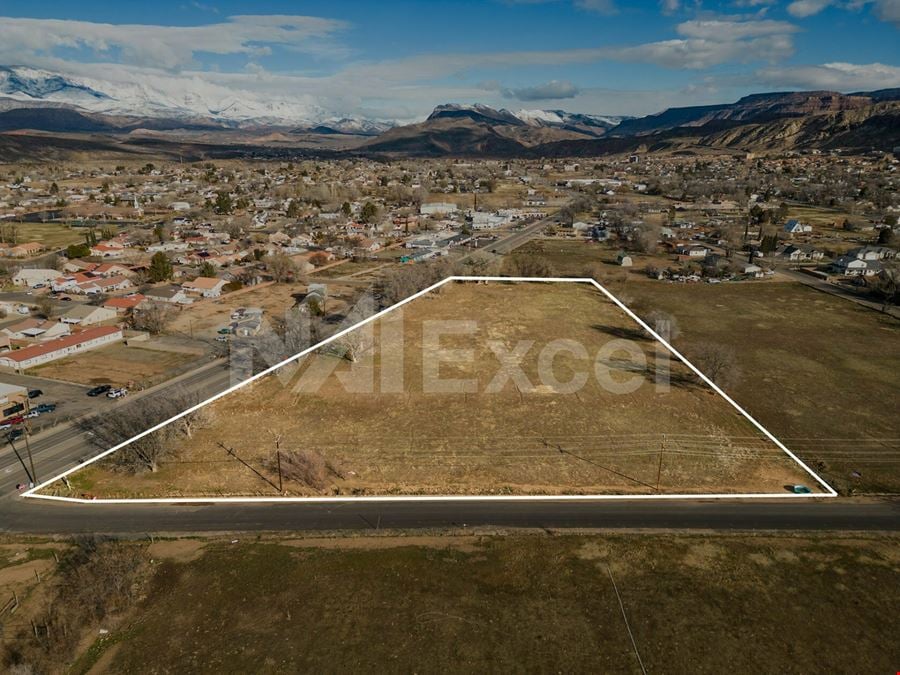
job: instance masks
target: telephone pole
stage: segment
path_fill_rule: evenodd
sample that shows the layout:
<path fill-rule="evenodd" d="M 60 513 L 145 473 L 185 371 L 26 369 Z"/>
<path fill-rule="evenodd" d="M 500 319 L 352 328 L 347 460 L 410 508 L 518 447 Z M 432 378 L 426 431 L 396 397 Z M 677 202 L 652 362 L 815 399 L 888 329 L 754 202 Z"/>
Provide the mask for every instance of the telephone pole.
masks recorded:
<path fill-rule="evenodd" d="M 30 434 L 30 425 L 29 418 L 26 416 L 30 414 L 30 400 L 26 392 L 25 407 L 25 416 L 23 424 L 25 438 L 26 452 L 28 457 L 32 478 L 36 486 L 37 482 L 37 478 L 34 465 L 33 458 L 31 451 L 29 438 Z"/>

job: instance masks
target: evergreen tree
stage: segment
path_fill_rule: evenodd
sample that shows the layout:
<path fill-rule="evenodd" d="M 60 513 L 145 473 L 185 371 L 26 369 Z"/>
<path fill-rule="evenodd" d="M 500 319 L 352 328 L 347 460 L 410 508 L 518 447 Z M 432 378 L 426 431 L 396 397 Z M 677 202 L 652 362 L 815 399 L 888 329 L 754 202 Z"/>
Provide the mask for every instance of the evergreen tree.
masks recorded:
<path fill-rule="evenodd" d="M 158 282 L 167 280 L 171 278 L 173 274 L 173 267 L 166 254 L 160 251 L 156 253 L 152 256 L 148 275 L 149 279 L 154 282 Z"/>

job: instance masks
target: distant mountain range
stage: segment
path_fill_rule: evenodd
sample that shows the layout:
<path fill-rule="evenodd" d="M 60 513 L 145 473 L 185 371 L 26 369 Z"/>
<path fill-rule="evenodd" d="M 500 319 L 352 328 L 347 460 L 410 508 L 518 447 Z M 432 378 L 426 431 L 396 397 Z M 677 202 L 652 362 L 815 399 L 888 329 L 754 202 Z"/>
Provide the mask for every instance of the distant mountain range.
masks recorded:
<path fill-rule="evenodd" d="M 825 91 L 754 94 L 731 104 L 674 108 L 640 118 L 615 118 L 568 114 L 553 110 L 555 117 L 550 124 L 537 124 L 525 114 L 479 106 L 440 105 L 425 122 L 394 128 L 362 144 L 361 150 L 389 155 L 438 156 L 442 155 L 524 157 L 596 156 L 623 152 L 685 150 L 695 146 L 748 151 L 772 151 L 809 148 L 844 148 L 857 151 L 873 149 L 890 150 L 900 145 L 900 89 L 846 94 Z"/>
<path fill-rule="evenodd" d="M 254 101 L 220 89 L 180 92 L 142 81 L 121 85 L 18 66 L 0 67 L 0 132 L 12 132 L 18 138 L 0 137 L 0 147 L 27 157 L 29 147 L 45 146 L 50 156 L 95 144 L 105 149 L 118 148 L 122 153 L 160 151 L 168 146 L 192 156 L 251 153 L 275 155 L 296 151 L 387 156 L 541 157 L 592 156 L 624 152 L 682 150 L 698 147 L 758 151 L 812 148 L 880 149 L 889 150 L 900 145 L 900 88 L 848 94 L 825 91 L 766 93 L 747 96 L 734 103 L 674 108 L 643 117 L 577 114 L 559 110 L 505 110 L 478 104 L 465 105 L 450 103 L 437 106 L 423 122 L 407 124 L 334 115 L 316 106 L 286 100 Z M 61 135 L 78 136 L 62 143 L 51 140 Z"/>

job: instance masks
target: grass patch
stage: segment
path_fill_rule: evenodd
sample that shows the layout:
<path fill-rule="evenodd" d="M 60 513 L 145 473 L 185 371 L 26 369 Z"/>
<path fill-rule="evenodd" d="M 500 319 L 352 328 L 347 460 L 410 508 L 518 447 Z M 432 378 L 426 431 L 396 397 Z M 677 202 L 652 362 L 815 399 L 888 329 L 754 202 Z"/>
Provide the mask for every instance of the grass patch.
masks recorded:
<path fill-rule="evenodd" d="M 638 672 L 637 663 L 609 575 L 613 575 L 642 659 L 649 672 L 728 672 L 738 664 L 760 671 L 893 672 L 900 655 L 893 631 L 897 598 L 898 540 L 894 537 L 817 538 L 797 536 L 641 535 L 434 538 L 431 542 L 375 539 L 317 543 L 213 545 L 193 563 L 160 563 L 147 596 L 114 640 L 118 646 L 107 667 L 110 672 L 177 672 L 446 672 Z"/>

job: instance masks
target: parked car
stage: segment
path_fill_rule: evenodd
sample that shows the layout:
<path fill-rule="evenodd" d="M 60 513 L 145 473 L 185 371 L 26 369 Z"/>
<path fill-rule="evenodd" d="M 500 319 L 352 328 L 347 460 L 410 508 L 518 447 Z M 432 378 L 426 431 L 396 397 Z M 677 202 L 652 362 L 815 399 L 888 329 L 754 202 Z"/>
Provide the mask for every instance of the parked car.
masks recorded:
<path fill-rule="evenodd" d="M 59 298 L 59 300 L 64 301 L 71 301 L 72 299 L 72 298 L 67 296 L 63 296 Z"/>
<path fill-rule="evenodd" d="M 44 413 L 54 412 L 58 404 L 52 403 L 49 404 L 45 403 L 37 406 L 32 410 L 42 414 Z"/>
<path fill-rule="evenodd" d="M 126 396 L 128 392 L 127 388 L 115 388 L 117 389 L 112 389 L 106 394 L 108 398 L 113 399 L 120 398 Z"/>
<path fill-rule="evenodd" d="M 218 342 L 228 342 L 229 338 L 228 335 L 219 335 L 214 339 Z"/>
<path fill-rule="evenodd" d="M 30 313 L 30 308 L 26 306 L 22 305 L 18 307 L 16 311 L 20 314 L 26 315 Z"/>
<path fill-rule="evenodd" d="M 107 384 L 103 385 L 99 385 L 91 389 L 86 394 L 91 397 L 96 397 L 106 393 L 112 389 L 111 385 Z"/>
<path fill-rule="evenodd" d="M 28 391 L 28 397 L 29 399 L 33 399 L 39 397 L 43 395 L 43 391 L 39 389 L 33 389 Z"/>
<path fill-rule="evenodd" d="M 38 417 L 41 413 L 35 410 L 32 410 L 24 416 L 26 419 Z"/>
<path fill-rule="evenodd" d="M 4 420 L 3 419 L 3 424 L 7 424 L 12 425 L 18 424 L 24 421 L 24 417 L 20 415 L 10 417 Z"/>
<path fill-rule="evenodd" d="M 11 429 L 7 434 L 7 438 L 10 440 L 16 440 L 22 437 L 26 432 L 22 429 Z"/>
<path fill-rule="evenodd" d="M 232 331 L 230 327 L 225 327 L 218 329 L 217 333 L 220 335 L 227 335 L 231 333 Z"/>

